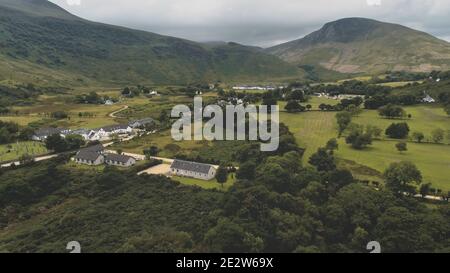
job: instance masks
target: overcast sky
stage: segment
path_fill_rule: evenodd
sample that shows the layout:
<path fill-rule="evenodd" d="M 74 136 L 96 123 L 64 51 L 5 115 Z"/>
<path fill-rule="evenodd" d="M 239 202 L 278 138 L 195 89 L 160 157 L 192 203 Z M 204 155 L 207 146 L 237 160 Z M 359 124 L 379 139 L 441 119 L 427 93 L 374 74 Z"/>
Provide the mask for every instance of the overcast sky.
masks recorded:
<path fill-rule="evenodd" d="M 299 38 L 321 27 L 324 23 L 346 17 L 364 17 L 402 24 L 410 27 L 428 32 L 443 39 L 450 41 L 450 0 L 445 0 L 50 0 L 71 12 L 86 19 L 145 30 L 161 34 L 185 38 L 197 41 L 232 41 L 250 45 L 256 45 L 266 47 Z"/>

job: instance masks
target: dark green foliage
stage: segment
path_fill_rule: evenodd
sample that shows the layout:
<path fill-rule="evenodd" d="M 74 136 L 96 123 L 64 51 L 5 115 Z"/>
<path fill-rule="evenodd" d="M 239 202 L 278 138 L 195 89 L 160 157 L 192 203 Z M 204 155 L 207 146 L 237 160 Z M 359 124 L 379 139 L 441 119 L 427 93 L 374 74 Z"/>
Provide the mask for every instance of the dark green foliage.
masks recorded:
<path fill-rule="evenodd" d="M 298 101 L 293 100 L 289 100 L 291 101 L 288 101 L 285 107 L 286 111 L 290 113 L 300 112 L 304 112 L 306 109 L 306 108 L 298 103 Z"/>
<path fill-rule="evenodd" d="M 408 193 L 414 193 L 415 191 L 414 185 L 416 184 L 420 185 L 422 181 L 422 177 L 421 173 L 413 163 L 407 162 L 400 162 L 398 163 L 392 163 L 389 167 L 384 174 L 386 181 L 386 187 L 392 191 L 397 194 Z"/>
<path fill-rule="evenodd" d="M 217 170 L 216 175 L 215 179 L 216 177 L 217 182 L 223 186 L 223 184 L 227 182 L 228 176 L 228 171 L 226 167 L 227 166 L 222 165 L 221 164 Z"/>
<path fill-rule="evenodd" d="M 173 84 L 178 83 L 187 83 L 199 80 L 207 81 L 222 80 L 242 80 L 251 79 L 256 80 L 277 77 L 295 77 L 300 74 L 297 68 L 257 49 L 232 43 L 216 45 L 208 45 L 136 30 L 95 23 L 80 19 L 56 7 L 48 7 L 44 13 L 27 1 L 21 9 L 10 10 L 0 3 L 0 22 L 2 33 L 0 40 L 2 45 L 1 58 L 20 63 L 28 61 L 36 66 L 22 68 L 27 71 L 41 67 L 45 69 L 58 70 L 58 76 L 69 82 L 82 85 L 87 80 L 109 83 L 140 82 Z M 50 78 L 55 75 L 46 75 Z"/>
<path fill-rule="evenodd" d="M 365 133 L 359 130 L 352 130 L 346 138 L 346 142 L 347 144 L 351 144 L 352 148 L 360 150 L 366 148 L 367 146 L 372 144 L 372 135 L 369 133 Z"/>
<path fill-rule="evenodd" d="M 323 148 L 321 148 L 314 154 L 313 154 L 309 160 L 309 163 L 317 168 L 318 171 L 331 171 L 336 169 L 336 165 L 335 164 L 333 155 L 330 152 Z"/>
<path fill-rule="evenodd" d="M 385 134 L 391 138 L 399 139 L 403 139 L 407 137 L 409 135 L 410 129 L 407 123 L 393 123 L 386 129 Z"/>
<path fill-rule="evenodd" d="M 390 118 L 400 118 L 405 116 L 406 115 L 405 111 L 402 107 L 391 104 L 388 104 L 388 105 L 381 107 L 378 111 L 380 116 Z"/>

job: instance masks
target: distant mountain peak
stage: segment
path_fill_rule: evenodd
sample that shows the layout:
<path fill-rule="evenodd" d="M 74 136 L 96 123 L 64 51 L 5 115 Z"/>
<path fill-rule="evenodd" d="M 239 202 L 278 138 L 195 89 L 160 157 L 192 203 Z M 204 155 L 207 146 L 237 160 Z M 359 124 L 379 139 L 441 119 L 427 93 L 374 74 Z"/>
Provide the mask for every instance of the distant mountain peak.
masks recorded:
<path fill-rule="evenodd" d="M 450 44 L 426 33 L 411 29 L 397 24 L 387 23 L 365 18 L 346 18 L 327 23 L 320 29 L 300 39 L 266 49 L 266 51 L 279 57 L 286 61 L 297 64 L 320 67 L 342 73 L 380 73 L 387 70 L 400 71 L 413 71 L 422 72 L 434 70 L 445 70 L 450 69 Z"/>
<path fill-rule="evenodd" d="M 78 19 L 78 18 L 57 5 L 47 0 L 0 0 L 0 8 L 2 7 L 19 11 L 20 12 L 26 13 L 30 15 L 42 17 L 51 17 L 69 19 Z"/>

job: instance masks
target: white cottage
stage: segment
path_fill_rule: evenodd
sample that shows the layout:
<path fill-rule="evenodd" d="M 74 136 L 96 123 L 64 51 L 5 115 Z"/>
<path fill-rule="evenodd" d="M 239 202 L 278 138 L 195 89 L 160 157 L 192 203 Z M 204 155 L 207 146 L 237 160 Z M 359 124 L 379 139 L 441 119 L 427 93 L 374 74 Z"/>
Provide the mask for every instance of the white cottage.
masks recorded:
<path fill-rule="evenodd" d="M 100 165 L 104 163 L 104 156 L 101 154 L 93 151 L 87 150 L 80 150 L 74 158 L 74 161 L 79 164 L 82 164 L 94 166 Z"/>
<path fill-rule="evenodd" d="M 136 159 L 132 157 L 124 155 L 114 154 L 107 154 L 105 157 L 105 162 L 108 166 L 109 165 L 124 167 L 129 167 L 135 165 L 136 161 Z"/>
<path fill-rule="evenodd" d="M 189 177 L 204 180 L 210 180 L 214 178 L 217 170 L 212 165 L 200 163 L 184 161 L 180 160 L 175 160 L 172 164 L 170 168 L 170 173 L 173 175 L 185 177 Z"/>

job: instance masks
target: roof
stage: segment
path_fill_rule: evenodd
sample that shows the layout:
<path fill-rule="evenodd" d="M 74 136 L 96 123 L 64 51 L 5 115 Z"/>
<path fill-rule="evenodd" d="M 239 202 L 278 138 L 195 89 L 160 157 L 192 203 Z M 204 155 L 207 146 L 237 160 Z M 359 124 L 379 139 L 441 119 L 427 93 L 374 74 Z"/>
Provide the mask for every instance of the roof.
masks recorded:
<path fill-rule="evenodd" d="M 55 128 L 43 128 L 36 131 L 35 131 L 34 135 L 40 137 L 46 136 L 50 136 L 56 134 L 60 134 L 65 129 Z"/>
<path fill-rule="evenodd" d="M 180 160 L 176 160 L 172 163 L 171 168 L 176 169 L 194 172 L 199 173 L 208 174 L 210 170 L 210 169 L 214 167 L 212 165 L 194 162 L 184 161 Z"/>
<path fill-rule="evenodd" d="M 91 146 L 85 148 L 79 151 L 86 151 L 98 153 L 104 151 L 104 148 L 102 144 L 99 144 Z"/>
<path fill-rule="evenodd" d="M 152 118 L 144 118 L 146 119 L 136 120 L 129 123 L 130 126 L 137 124 L 142 125 L 150 124 L 151 123 L 155 123 L 155 120 Z"/>
<path fill-rule="evenodd" d="M 114 125 L 103 127 L 101 128 L 106 132 L 110 132 L 118 130 L 124 130 L 128 128 L 129 126 L 125 124 L 121 124 L 123 125 Z"/>
<path fill-rule="evenodd" d="M 130 159 L 134 159 L 134 158 L 129 156 L 116 154 L 107 154 L 105 158 L 106 161 L 115 161 L 123 163 L 127 163 Z"/>
<path fill-rule="evenodd" d="M 96 152 L 87 150 L 80 150 L 75 157 L 75 159 L 87 160 L 92 161 L 96 161 L 101 155 Z"/>

